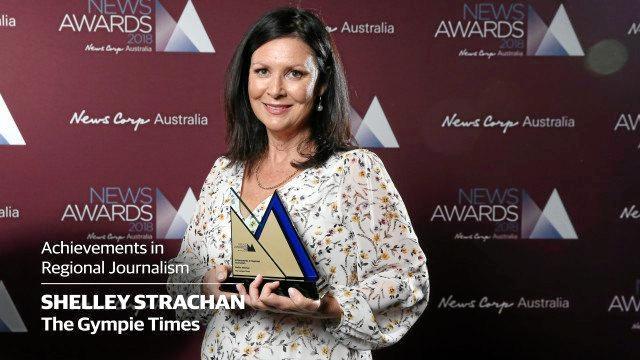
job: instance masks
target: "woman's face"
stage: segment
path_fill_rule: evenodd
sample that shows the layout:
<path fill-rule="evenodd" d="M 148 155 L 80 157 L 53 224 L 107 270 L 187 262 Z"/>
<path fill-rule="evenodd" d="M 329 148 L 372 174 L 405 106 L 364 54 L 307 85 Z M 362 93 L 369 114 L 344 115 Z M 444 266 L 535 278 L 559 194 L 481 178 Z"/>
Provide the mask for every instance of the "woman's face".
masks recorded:
<path fill-rule="evenodd" d="M 314 92 L 318 74 L 318 70 L 313 50 L 303 41 L 294 37 L 286 37 L 272 40 L 259 47 L 252 55 L 248 79 L 248 90 L 251 106 L 258 119 L 273 133 L 295 133 L 306 127 L 306 122 L 314 107 Z"/>

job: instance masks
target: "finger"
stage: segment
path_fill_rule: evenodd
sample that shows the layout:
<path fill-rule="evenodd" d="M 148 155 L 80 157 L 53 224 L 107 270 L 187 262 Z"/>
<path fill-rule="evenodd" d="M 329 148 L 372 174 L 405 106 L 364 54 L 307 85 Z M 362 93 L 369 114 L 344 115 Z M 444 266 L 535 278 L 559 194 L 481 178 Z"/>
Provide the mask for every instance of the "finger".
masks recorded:
<path fill-rule="evenodd" d="M 253 307 L 252 306 L 251 300 L 243 284 L 236 284 L 236 288 L 238 291 L 239 296 L 244 299 L 245 304 L 249 306 L 249 307 Z"/>
<path fill-rule="evenodd" d="M 288 293 L 291 300 L 296 308 L 302 311 L 310 312 L 314 312 L 318 310 L 320 306 L 320 300 L 314 300 L 307 298 L 298 290 L 292 287 L 288 288 Z"/>
<path fill-rule="evenodd" d="M 259 286 L 263 279 L 261 275 L 259 274 L 251 283 L 249 286 L 249 295 L 255 309 L 256 308 L 265 309 L 266 307 L 261 302 L 259 298 L 260 297 L 259 290 Z"/>
<path fill-rule="evenodd" d="M 245 289 L 243 284 L 239 283 L 237 284 L 236 285 L 236 289 L 238 290 L 238 294 L 242 295 L 243 296 L 248 295 L 246 289 Z"/>
<path fill-rule="evenodd" d="M 260 298 L 259 297 L 259 286 L 262 281 L 262 277 L 259 273 L 254 280 L 250 283 L 249 288 L 249 294 L 253 300 Z"/>
<path fill-rule="evenodd" d="M 227 292 L 223 291 L 220 289 L 221 285 L 221 283 L 226 277 L 221 281 L 220 279 L 219 281 L 220 274 L 218 271 L 218 267 L 216 267 L 214 271 L 215 271 L 215 274 L 211 277 L 209 281 L 210 283 L 209 285 L 212 290 L 213 295 L 217 297 L 222 296 L 220 295 L 226 296 Z"/>
<path fill-rule="evenodd" d="M 271 282 L 267 283 L 264 285 L 260 294 L 260 300 L 264 302 L 265 299 L 268 298 L 279 285 L 279 281 L 274 281 L 276 282 Z"/>
<path fill-rule="evenodd" d="M 289 298 L 283 296 L 277 295 L 272 293 L 270 296 L 262 301 L 265 305 L 269 306 L 268 310 L 277 312 L 294 313 L 300 313 L 300 310 L 298 310 Z"/>
<path fill-rule="evenodd" d="M 208 269 L 208 270 L 205 274 L 204 279 L 206 283 L 214 282 L 216 271 L 215 267 L 212 268 Z"/>
<path fill-rule="evenodd" d="M 225 265 L 219 265 L 217 266 L 216 267 L 216 279 L 221 282 L 227 279 L 227 266 Z"/>
<path fill-rule="evenodd" d="M 277 295 L 274 291 L 279 287 L 279 282 L 273 282 L 264 285 L 262 291 L 260 295 L 260 301 L 267 306 L 273 311 L 276 310 L 294 310 L 293 304 L 289 298 L 283 296 Z"/>

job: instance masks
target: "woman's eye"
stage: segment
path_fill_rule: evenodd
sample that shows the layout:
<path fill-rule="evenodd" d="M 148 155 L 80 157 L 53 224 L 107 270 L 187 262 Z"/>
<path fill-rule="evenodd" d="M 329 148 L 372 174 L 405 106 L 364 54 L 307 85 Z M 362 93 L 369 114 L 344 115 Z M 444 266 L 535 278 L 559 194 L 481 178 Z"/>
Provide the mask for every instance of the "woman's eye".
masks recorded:
<path fill-rule="evenodd" d="M 255 72 L 258 76 L 266 76 L 268 73 L 267 69 L 261 68 L 263 69 L 256 69 Z"/>
<path fill-rule="evenodd" d="M 303 75 L 303 73 L 297 70 L 292 70 L 290 73 L 291 76 L 295 78 L 301 78 Z"/>

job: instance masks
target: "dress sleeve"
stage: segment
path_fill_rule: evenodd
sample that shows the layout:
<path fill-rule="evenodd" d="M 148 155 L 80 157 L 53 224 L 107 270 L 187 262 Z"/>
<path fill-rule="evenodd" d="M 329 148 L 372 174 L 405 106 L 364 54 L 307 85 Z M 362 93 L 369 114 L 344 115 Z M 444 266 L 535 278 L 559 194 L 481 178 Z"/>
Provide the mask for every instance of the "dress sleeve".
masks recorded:
<path fill-rule="evenodd" d="M 207 271 L 215 265 L 215 257 L 210 252 L 210 248 L 205 237 L 206 230 L 212 228 L 211 219 L 209 215 L 215 185 L 219 182 L 220 169 L 224 166 L 225 161 L 222 157 L 217 159 L 207 177 L 201 190 L 194 215 L 193 215 L 183 238 L 178 255 L 169 262 L 173 264 L 183 264 L 188 266 L 188 272 L 172 274 L 167 279 L 167 290 L 173 297 L 180 295 L 185 296 L 202 294 L 201 283 Z M 198 310 L 176 309 L 176 317 L 180 320 L 191 320 L 208 321 L 215 310 Z"/>
<path fill-rule="evenodd" d="M 427 306 L 430 288 L 425 255 L 420 247 L 404 204 L 381 160 L 373 153 L 367 150 L 358 150 L 346 158 L 344 169 L 345 177 L 338 193 L 339 215 L 349 232 L 348 240 L 357 251 L 357 278 L 350 279 L 347 285 L 331 285 L 329 290 L 341 306 L 343 314 L 340 320 L 327 321 L 325 328 L 347 347 L 362 350 L 370 350 L 391 345 L 399 341 L 415 322 Z"/>

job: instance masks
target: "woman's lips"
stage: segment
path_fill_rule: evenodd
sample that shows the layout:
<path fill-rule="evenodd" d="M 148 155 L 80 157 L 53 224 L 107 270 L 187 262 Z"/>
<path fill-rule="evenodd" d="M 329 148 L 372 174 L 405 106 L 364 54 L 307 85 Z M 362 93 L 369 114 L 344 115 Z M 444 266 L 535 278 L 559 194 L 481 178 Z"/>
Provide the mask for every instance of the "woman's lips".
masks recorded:
<path fill-rule="evenodd" d="M 285 113 L 290 109 L 291 105 L 275 105 L 263 103 L 268 112 L 273 115 L 281 115 Z"/>

